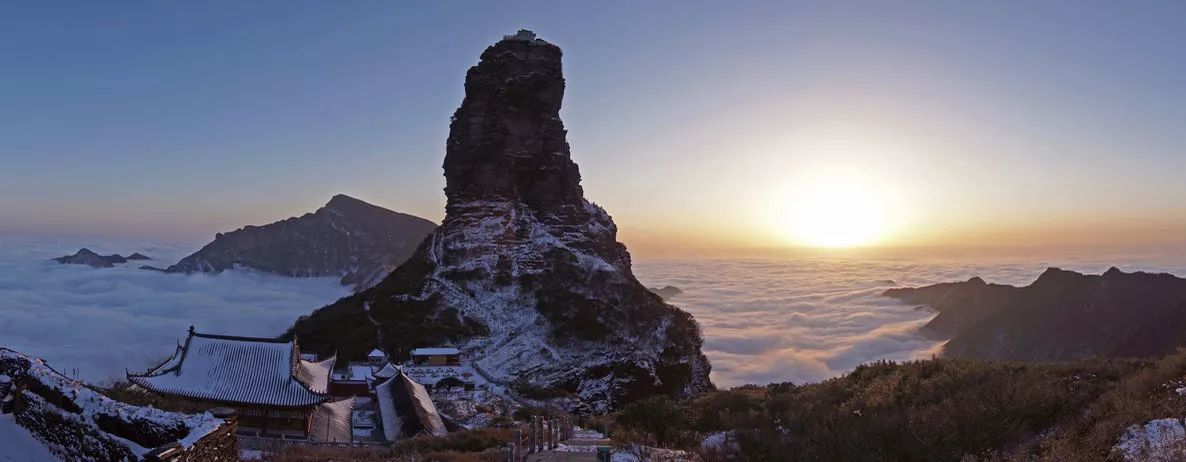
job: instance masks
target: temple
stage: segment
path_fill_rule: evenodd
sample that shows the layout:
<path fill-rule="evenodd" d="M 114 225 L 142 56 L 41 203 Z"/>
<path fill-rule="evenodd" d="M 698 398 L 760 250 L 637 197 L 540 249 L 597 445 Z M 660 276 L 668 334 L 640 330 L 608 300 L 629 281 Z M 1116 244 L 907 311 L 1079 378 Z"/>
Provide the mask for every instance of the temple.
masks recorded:
<path fill-rule="evenodd" d="M 232 407 L 238 411 L 240 431 L 266 436 L 300 437 L 319 442 L 351 441 L 351 414 L 355 398 L 333 399 L 329 393 L 330 377 L 336 358 L 314 361 L 302 358 L 297 341 L 204 334 L 198 333 L 191 327 L 183 345 L 179 345 L 168 360 L 143 374 L 127 374 L 129 382 L 152 392 L 217 406 Z"/>

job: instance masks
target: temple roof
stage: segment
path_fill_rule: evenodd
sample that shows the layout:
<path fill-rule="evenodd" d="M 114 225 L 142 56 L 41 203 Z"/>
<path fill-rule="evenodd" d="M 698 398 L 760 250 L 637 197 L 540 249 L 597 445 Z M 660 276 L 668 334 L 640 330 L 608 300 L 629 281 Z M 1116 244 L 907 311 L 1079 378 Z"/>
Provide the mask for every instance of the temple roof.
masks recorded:
<path fill-rule="evenodd" d="M 391 442 L 401 438 L 408 438 L 424 433 L 439 437 L 447 434 L 447 430 L 441 417 L 425 388 L 401 372 L 375 387 L 386 439 Z"/>
<path fill-rule="evenodd" d="M 240 404 L 282 407 L 307 407 L 324 402 L 329 398 L 325 393 L 335 358 L 317 362 L 302 360 L 297 342 L 263 338 L 237 337 L 195 333 L 191 328 L 185 344 L 177 349 L 174 355 L 161 365 L 142 375 L 127 374 L 129 381 L 144 388 L 155 392 L 192 398 Z"/>
<path fill-rule="evenodd" d="M 356 399 L 352 397 L 320 404 L 313 409 L 309 439 L 316 442 L 352 442 L 352 412 Z"/>

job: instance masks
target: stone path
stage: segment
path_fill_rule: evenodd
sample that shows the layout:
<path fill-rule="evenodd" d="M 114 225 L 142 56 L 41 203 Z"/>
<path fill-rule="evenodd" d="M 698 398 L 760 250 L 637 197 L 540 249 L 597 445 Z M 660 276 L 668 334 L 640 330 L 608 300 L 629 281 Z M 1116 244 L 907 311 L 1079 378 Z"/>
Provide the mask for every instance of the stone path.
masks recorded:
<path fill-rule="evenodd" d="M 556 450 L 550 450 L 531 455 L 526 459 L 530 462 L 593 462 L 597 460 L 595 454 L 597 446 L 610 446 L 612 441 L 599 432 L 592 430 L 579 428 L 574 431 L 571 439 L 562 443 L 560 448 Z"/>

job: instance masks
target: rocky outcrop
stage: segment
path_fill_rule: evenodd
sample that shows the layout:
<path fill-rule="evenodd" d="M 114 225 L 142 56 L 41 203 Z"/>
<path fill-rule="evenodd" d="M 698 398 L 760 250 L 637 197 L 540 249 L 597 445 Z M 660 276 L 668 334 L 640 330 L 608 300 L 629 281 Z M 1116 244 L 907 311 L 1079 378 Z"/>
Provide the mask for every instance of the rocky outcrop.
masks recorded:
<path fill-rule="evenodd" d="M 209 414 L 190 415 L 131 405 L 114 401 L 81 383 L 62 376 L 40 360 L 0 347 L 0 412 L 13 415 L 17 423 L 46 445 L 50 451 L 64 460 L 139 461 L 147 456 L 166 452 L 170 457 L 153 460 L 215 460 L 211 458 L 194 458 L 188 456 L 198 453 L 219 457 L 217 460 L 237 460 L 237 451 L 234 435 L 234 423 Z"/>
<path fill-rule="evenodd" d="M 262 226 L 248 226 L 232 232 L 217 234 L 214 241 L 164 270 L 171 273 L 218 272 L 238 267 L 243 267 L 280 275 L 295 277 L 338 276 L 343 285 L 353 285 L 358 290 L 373 286 L 411 255 L 417 243 L 436 227 L 434 223 L 414 216 L 396 212 L 343 195 L 336 195 L 323 207 L 314 212 Z"/>
<path fill-rule="evenodd" d="M 321 309 L 296 323 L 288 335 L 298 335 L 303 346 L 358 358 L 377 345 L 396 355 L 418 346 L 453 345 L 460 347 L 481 373 L 494 382 L 506 384 L 527 398 L 574 396 L 599 409 L 609 409 L 639 398 L 659 393 L 685 397 L 710 388 L 708 360 L 701 354 L 702 335 L 693 317 L 650 292 L 632 275 L 630 254 L 616 239 L 616 226 L 605 210 L 585 199 L 578 166 L 572 161 L 559 113 L 564 91 L 560 49 L 524 30 L 486 49 L 466 76 L 464 100 L 452 118 L 444 163 L 447 201 L 445 221 L 417 249 L 414 255 L 376 287 Z"/>
<path fill-rule="evenodd" d="M 73 255 L 58 257 L 53 260 L 63 264 L 78 264 L 87 265 L 96 268 L 109 268 L 117 264 L 125 263 L 129 260 L 119 254 L 105 255 L 100 255 L 87 248 L 82 248 Z"/>
<path fill-rule="evenodd" d="M 927 305 L 940 312 L 924 327 L 924 331 L 938 337 L 950 339 L 943 350 L 946 356 L 1036 361 L 1073 359 L 1094 356 L 1145 357 L 1166 355 L 1186 345 L 1186 280 L 1169 274 L 1127 273 L 1113 267 L 1101 275 L 1089 275 L 1050 267 L 1030 286 L 1018 287 L 986 283 L 978 277 L 959 283 L 947 283 L 912 289 L 890 289 L 884 294 L 910 303 Z"/>

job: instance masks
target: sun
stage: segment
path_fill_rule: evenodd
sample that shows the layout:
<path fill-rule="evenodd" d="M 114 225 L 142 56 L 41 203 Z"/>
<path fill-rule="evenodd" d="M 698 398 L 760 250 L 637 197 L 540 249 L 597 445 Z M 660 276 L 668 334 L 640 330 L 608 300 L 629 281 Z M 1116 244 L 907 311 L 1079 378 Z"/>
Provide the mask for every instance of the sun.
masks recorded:
<path fill-rule="evenodd" d="M 788 202 L 789 210 L 785 210 L 786 230 L 795 243 L 818 247 L 837 248 L 872 245 L 884 238 L 887 232 L 887 212 L 883 192 L 877 190 L 872 181 L 856 175 L 830 173 L 810 176 L 792 188 Z"/>

